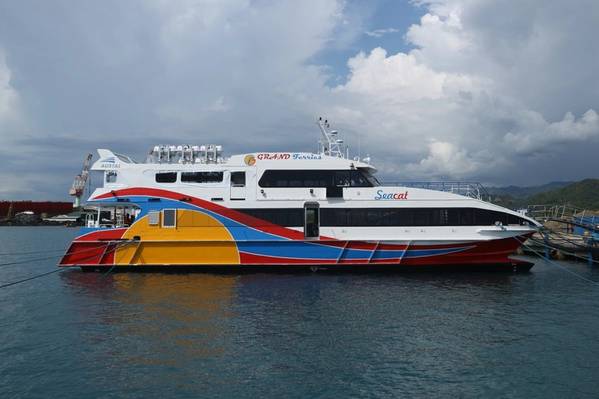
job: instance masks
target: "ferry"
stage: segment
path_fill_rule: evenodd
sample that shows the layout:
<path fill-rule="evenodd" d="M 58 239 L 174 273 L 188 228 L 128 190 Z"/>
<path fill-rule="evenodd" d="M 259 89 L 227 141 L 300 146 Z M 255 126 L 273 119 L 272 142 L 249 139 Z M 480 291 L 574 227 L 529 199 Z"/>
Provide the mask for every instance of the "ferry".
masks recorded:
<path fill-rule="evenodd" d="M 369 158 L 352 158 L 337 131 L 331 129 L 329 123 L 321 118 L 317 121 L 321 135 L 317 152 L 256 152 L 224 157 L 220 145 L 159 145 L 152 148 L 144 163 L 103 148 L 98 150 L 99 158 L 90 169 L 103 172 L 103 184 L 91 194 L 86 206 L 92 209 L 80 234 L 72 242 L 60 262 L 60 266 L 76 266 L 86 270 L 169 268 L 307 268 L 312 270 L 354 268 L 373 270 L 378 268 L 415 270 L 433 268 L 468 267 L 477 269 L 528 270 L 533 264 L 509 258 L 539 227 L 538 223 L 525 215 L 485 201 L 480 186 L 471 183 L 385 184 L 379 181 Z"/>

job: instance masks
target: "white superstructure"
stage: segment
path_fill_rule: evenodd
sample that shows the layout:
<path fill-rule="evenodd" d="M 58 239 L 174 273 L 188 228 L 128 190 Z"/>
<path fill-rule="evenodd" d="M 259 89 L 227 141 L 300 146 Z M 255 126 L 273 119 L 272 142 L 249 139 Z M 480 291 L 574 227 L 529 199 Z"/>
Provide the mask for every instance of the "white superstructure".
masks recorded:
<path fill-rule="evenodd" d="M 486 202 L 479 198 L 443 191 L 405 186 L 388 186 L 379 183 L 375 177 L 376 169 L 370 163 L 350 158 L 337 132 L 329 130 L 327 121 L 319 120 L 318 125 L 321 131 L 320 153 L 294 152 L 258 152 L 235 155 L 225 158 L 222 154 L 222 147 L 217 145 L 163 145 L 154 147 L 145 162 L 137 163 L 130 158 L 105 149 L 98 150 L 100 159 L 93 164 L 92 171 L 104 171 L 104 184 L 91 195 L 92 200 L 111 192 L 133 187 L 153 188 L 174 191 L 182 195 L 206 200 L 234 210 L 279 209 L 303 209 L 306 202 L 317 203 L 322 214 L 325 209 L 368 209 L 375 210 L 395 208 L 416 209 L 414 217 L 428 218 L 422 210 L 433 209 L 440 214 L 428 217 L 450 218 L 445 209 L 478 209 L 494 212 L 504 217 L 489 221 L 487 214 L 485 224 L 463 221 L 455 225 L 449 220 L 425 220 L 420 226 L 417 220 L 411 220 L 401 225 L 385 225 L 385 220 L 370 225 L 367 220 L 354 224 L 324 220 L 321 216 L 320 235 L 342 240 L 383 240 L 427 242 L 475 240 L 489 240 L 522 235 L 535 229 L 536 222 L 514 211 Z M 304 229 L 303 223 L 286 227 L 300 231 Z"/>

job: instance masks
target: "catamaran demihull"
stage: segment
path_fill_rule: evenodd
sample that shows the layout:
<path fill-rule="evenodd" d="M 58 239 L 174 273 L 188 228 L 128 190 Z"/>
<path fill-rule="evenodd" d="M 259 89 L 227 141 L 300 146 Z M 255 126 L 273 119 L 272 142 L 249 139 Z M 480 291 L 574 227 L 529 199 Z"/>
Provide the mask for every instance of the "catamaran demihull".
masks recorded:
<path fill-rule="evenodd" d="M 408 269 L 463 267 L 515 269 L 529 269 L 531 264 L 512 260 L 509 256 L 539 227 L 535 221 L 516 212 L 482 201 L 477 186 L 444 183 L 436 189 L 400 185 L 392 186 L 381 185 L 374 176 L 376 169 L 366 160 L 348 159 L 340 148 L 335 134 L 321 120 L 319 124 L 323 137 L 320 153 L 251 153 L 222 158 L 219 146 L 156 146 L 145 163 L 136 163 L 131 158 L 105 150 L 98 150 L 100 158 L 91 169 L 104 172 L 104 185 L 93 192 L 86 205 L 94 207 L 80 236 L 75 239 L 60 262 L 60 266 L 80 266 L 85 269 L 162 267 L 167 268 L 194 268 L 220 267 L 260 268 L 269 267 L 292 268 L 312 267 L 373 269 L 377 268 Z M 466 192 L 456 193 L 461 188 Z"/>

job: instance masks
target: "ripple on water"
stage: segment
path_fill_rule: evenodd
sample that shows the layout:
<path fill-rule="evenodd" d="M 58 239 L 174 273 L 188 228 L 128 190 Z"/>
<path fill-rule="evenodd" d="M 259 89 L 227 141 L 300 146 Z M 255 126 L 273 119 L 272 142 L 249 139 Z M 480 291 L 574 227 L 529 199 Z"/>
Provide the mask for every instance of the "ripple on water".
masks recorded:
<path fill-rule="evenodd" d="M 379 274 L 249 274 L 245 275 L 119 273 L 107 275 L 70 270 L 0 291 L 0 393 L 2 397 L 257 397 L 387 397 L 410 396 L 439 397 L 595 397 L 598 391 L 599 343 L 598 288 L 539 260 L 529 274 L 441 273 Z M 0 252 L 64 248 L 76 232 L 66 228 L 0 228 Z M 55 263 L 47 261 L 0 269 L 0 282 L 54 269 Z M 599 282 L 599 268 L 591 269 L 584 264 L 562 263 L 578 273 Z"/>

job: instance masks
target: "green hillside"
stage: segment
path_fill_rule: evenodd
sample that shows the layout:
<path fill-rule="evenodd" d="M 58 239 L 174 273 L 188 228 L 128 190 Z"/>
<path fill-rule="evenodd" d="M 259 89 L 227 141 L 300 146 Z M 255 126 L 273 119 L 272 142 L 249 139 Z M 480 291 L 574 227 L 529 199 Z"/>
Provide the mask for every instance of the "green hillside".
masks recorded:
<path fill-rule="evenodd" d="M 531 196 L 526 199 L 527 204 L 549 204 L 568 205 L 588 209 L 599 210 L 599 179 L 586 179 L 581 181 L 570 184 L 562 188 L 552 190 L 536 194 Z"/>
<path fill-rule="evenodd" d="M 558 181 L 536 186 L 514 186 L 496 187 L 492 186 L 486 187 L 487 192 L 493 196 L 504 197 L 510 197 L 516 199 L 524 199 L 537 194 L 565 187 L 573 183 L 572 181 Z"/>

